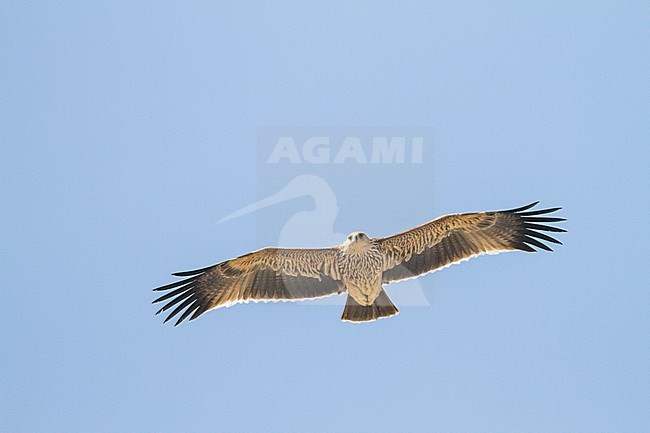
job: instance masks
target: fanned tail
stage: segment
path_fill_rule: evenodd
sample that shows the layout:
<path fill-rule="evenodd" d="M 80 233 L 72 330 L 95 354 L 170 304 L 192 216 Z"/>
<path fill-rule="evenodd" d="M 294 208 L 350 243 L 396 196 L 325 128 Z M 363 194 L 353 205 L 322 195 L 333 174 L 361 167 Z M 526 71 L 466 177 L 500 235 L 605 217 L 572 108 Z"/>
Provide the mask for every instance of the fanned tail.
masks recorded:
<path fill-rule="evenodd" d="M 368 322 L 387 317 L 396 315 L 399 311 L 392 302 L 384 290 L 382 290 L 377 298 L 371 306 L 363 306 L 353 299 L 349 294 L 346 303 L 341 319 L 342 321 L 357 322 Z"/>

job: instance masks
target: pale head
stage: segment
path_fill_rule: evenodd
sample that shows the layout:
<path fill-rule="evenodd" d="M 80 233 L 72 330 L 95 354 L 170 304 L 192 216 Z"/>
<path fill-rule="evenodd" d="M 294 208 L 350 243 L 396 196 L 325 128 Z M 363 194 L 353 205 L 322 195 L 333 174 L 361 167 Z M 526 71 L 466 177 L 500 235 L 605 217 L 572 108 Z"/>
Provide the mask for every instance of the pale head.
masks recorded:
<path fill-rule="evenodd" d="M 344 241 L 344 245 L 348 246 L 352 245 L 356 245 L 358 246 L 367 244 L 370 240 L 366 234 L 362 232 L 351 232 L 347 237 L 345 243 Z"/>

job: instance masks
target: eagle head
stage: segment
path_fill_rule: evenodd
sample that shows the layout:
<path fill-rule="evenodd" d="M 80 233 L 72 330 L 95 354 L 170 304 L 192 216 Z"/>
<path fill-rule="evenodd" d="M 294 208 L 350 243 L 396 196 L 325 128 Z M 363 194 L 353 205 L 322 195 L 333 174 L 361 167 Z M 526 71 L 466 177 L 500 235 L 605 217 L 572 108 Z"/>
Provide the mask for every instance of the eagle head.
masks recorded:
<path fill-rule="evenodd" d="M 352 233 L 348 235 L 344 245 L 351 245 L 353 244 L 358 245 L 365 244 L 369 242 L 369 238 L 368 237 L 365 233 L 361 232 L 352 232 Z"/>

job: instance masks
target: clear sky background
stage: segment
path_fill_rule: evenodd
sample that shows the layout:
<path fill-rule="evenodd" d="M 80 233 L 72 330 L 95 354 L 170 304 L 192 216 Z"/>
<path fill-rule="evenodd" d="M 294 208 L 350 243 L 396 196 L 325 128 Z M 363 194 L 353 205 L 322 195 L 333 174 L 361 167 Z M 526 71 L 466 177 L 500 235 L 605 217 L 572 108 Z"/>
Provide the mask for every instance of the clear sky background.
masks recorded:
<path fill-rule="evenodd" d="M 7 432 L 633 432 L 650 431 L 650 293 L 648 285 L 650 126 L 650 7 L 647 2 L 362 2 L 348 3 L 86 2 L 4 2 L 0 6 L 0 223 L 2 310 L 0 317 L 0 431 Z M 244 305 L 209 313 L 184 327 L 172 328 L 155 315 L 152 288 L 172 281 L 171 272 L 205 266 L 257 248 L 276 233 L 258 233 L 257 215 L 217 224 L 220 217 L 259 199 L 258 128 L 306 126 L 427 126 L 436 135 L 424 158 L 432 168 L 424 183 L 402 173 L 388 178 L 369 170 L 370 182 L 338 189 L 340 212 L 335 225 L 337 233 L 365 229 L 372 235 L 388 235 L 444 213 L 511 208 L 540 199 L 545 206 L 562 206 L 568 231 L 554 254 L 508 254 L 476 259 L 421 279 L 430 307 L 400 306 L 400 316 L 365 325 L 340 323 L 340 306 Z M 287 214 L 312 205 L 305 198 L 280 207 Z"/>

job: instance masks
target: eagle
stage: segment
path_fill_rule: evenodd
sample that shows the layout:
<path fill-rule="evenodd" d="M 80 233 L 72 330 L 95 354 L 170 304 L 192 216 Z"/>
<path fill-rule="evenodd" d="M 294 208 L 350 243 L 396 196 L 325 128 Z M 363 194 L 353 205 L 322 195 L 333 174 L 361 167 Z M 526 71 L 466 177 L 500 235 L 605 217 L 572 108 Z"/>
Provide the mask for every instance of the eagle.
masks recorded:
<path fill-rule="evenodd" d="M 259 302 L 295 301 L 320 298 L 345 293 L 349 294 L 340 320 L 352 322 L 368 322 L 397 315 L 398 310 L 382 287 L 386 284 L 420 276 L 476 256 L 511 251 L 537 252 L 536 248 L 548 251 L 553 250 L 544 242 L 558 244 L 562 242 L 542 232 L 566 232 L 561 228 L 545 224 L 560 222 L 566 219 L 547 215 L 562 209 L 554 208 L 531 210 L 539 201 L 525 206 L 509 210 L 445 215 L 411 229 L 385 238 L 371 238 L 362 232 L 352 232 L 343 243 L 329 248 L 308 249 L 268 247 L 205 268 L 171 274 L 185 279 L 154 289 L 165 293 L 152 303 L 164 303 L 156 314 L 171 310 L 165 319 L 165 323 L 179 315 L 174 326 L 188 319 L 192 321 L 208 311 L 240 303 Z"/>

